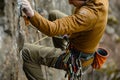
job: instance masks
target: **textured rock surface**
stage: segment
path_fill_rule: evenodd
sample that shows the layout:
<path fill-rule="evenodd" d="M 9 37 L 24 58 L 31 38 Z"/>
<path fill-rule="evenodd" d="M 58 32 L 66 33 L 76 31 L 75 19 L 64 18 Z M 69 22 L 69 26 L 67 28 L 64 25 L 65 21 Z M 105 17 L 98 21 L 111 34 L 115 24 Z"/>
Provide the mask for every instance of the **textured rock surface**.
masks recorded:
<path fill-rule="evenodd" d="M 0 0 L 0 80 L 26 80 L 25 76 L 22 70 L 22 62 L 20 58 L 20 54 L 18 53 L 18 49 L 19 45 L 17 45 L 18 29 L 18 9 L 17 0 L 9 0 L 11 1 L 5 0 Z M 69 14 L 70 14 L 70 6 L 67 7 L 68 8 L 66 11 L 66 1 L 64 0 L 35 0 L 37 2 L 34 2 L 34 0 L 32 0 L 31 0 L 32 6 L 36 8 L 43 8 L 47 10 L 48 12 L 53 9 L 61 9 L 59 10 L 64 11 Z M 41 35 L 41 33 L 35 29 L 34 29 L 30 27 L 27 28 L 25 27 L 22 19 L 20 19 L 21 29 L 23 29 L 24 36 L 25 38 L 25 42 L 27 42 L 32 43 L 43 37 L 45 35 Z M 54 80 L 52 79 L 54 78 L 58 78 L 58 75 L 59 75 L 64 75 L 58 79 L 63 80 L 63 76 L 65 75 L 61 73 L 63 73 L 61 70 L 61 72 L 51 69 L 49 70 L 47 70 L 49 75 L 51 75 L 51 76 L 48 76 L 50 80 Z M 50 39 L 49 38 L 42 42 L 39 43 L 49 46 L 52 46 Z M 43 71 L 45 71 L 44 68 L 43 66 Z M 57 73 L 59 74 L 55 75 L 55 73 Z M 40 2 L 39 3 L 39 4 L 36 3 Z M 65 4 L 64 6 L 62 5 Z M 33 36 L 36 35 L 38 36 Z M 53 75 L 54 75 L 54 77 L 52 76 Z M 47 44 L 46 42 L 47 40 Z"/>

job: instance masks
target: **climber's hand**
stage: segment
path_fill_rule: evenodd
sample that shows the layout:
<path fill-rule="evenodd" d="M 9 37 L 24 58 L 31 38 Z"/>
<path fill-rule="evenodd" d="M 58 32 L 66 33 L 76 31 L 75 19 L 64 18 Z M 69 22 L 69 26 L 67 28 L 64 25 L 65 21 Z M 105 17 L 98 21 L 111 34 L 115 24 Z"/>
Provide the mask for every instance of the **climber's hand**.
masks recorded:
<path fill-rule="evenodd" d="M 31 6 L 28 0 L 21 0 L 18 2 L 20 6 L 21 4 L 22 8 L 21 8 L 26 15 L 26 16 L 30 17 L 34 16 L 34 11 Z"/>

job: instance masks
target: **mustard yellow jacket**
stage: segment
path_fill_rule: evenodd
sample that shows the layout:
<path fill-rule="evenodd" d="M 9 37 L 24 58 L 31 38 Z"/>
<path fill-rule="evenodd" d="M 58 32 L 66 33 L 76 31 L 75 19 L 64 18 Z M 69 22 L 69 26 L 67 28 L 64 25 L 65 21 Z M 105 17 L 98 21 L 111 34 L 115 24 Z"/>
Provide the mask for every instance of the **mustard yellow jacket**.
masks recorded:
<path fill-rule="evenodd" d="M 101 38 L 104 33 L 107 22 L 108 10 L 108 0 L 91 0 L 85 5 L 79 8 L 76 8 L 76 10 L 74 14 L 60 19 L 58 19 L 52 22 L 42 17 L 39 13 L 35 12 L 35 14 L 31 19 L 30 17 L 30 22 L 43 33 L 49 36 L 62 35 L 66 34 L 70 35 L 70 41 L 75 47 L 76 48 L 81 51 L 87 53 L 93 53 L 96 49 L 97 45 L 98 45 Z"/>

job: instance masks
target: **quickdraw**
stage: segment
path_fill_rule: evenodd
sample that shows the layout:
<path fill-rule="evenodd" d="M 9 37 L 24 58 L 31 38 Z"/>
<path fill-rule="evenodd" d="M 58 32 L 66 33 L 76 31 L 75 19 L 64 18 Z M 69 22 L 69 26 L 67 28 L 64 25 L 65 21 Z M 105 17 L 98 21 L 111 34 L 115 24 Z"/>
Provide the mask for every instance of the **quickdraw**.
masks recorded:
<path fill-rule="evenodd" d="M 82 63 L 80 59 L 80 54 L 79 57 L 76 57 L 71 51 L 67 51 L 67 56 L 66 54 L 64 61 L 63 59 L 64 65 L 65 67 L 67 72 L 65 76 L 65 78 L 68 74 L 68 80 L 82 80 Z"/>
<path fill-rule="evenodd" d="M 82 67 L 81 54 L 75 52 L 71 49 L 69 47 L 69 42 L 67 46 L 66 52 L 60 55 L 57 60 L 55 64 L 55 68 L 60 69 L 64 69 L 66 72 L 65 77 L 69 76 L 68 77 L 68 80 L 82 80 L 83 70 L 82 72 Z"/>

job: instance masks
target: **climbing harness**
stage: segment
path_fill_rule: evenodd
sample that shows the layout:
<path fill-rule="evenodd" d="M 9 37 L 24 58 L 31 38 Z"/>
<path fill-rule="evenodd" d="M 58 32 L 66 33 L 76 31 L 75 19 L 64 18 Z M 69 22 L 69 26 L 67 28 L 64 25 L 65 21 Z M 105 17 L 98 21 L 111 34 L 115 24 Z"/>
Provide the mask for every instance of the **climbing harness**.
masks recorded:
<path fill-rule="evenodd" d="M 82 77 L 82 76 L 84 72 L 83 73 L 82 61 L 80 60 L 88 60 L 94 57 L 94 54 L 86 54 L 77 50 L 72 46 L 69 44 L 66 50 L 66 52 L 61 55 L 60 56 L 56 62 L 55 64 L 55 68 L 62 69 L 64 69 L 66 72 L 65 77 L 68 76 L 68 80 L 83 80 Z"/>

